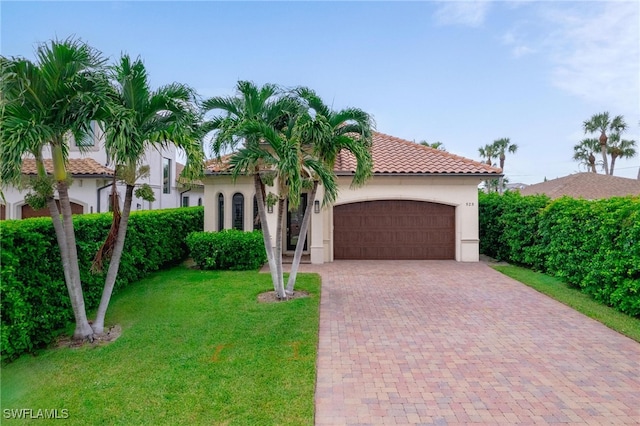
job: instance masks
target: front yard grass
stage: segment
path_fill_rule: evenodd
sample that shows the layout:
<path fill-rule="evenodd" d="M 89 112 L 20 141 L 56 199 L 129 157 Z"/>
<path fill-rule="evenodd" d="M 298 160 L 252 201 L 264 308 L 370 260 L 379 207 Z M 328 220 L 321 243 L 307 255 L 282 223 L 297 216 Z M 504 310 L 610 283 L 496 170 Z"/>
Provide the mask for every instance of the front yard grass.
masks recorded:
<path fill-rule="evenodd" d="M 32 409 L 34 416 L 39 409 L 68 409 L 67 424 L 120 424 L 313 425 L 315 374 L 319 313 L 319 275 L 299 274 L 296 289 L 308 291 L 311 296 L 282 303 L 257 303 L 257 294 L 273 289 L 269 275 L 256 272 L 226 272 L 193 270 L 180 266 L 153 276 L 129 287 L 115 296 L 107 316 L 107 324 L 121 324 L 123 334 L 113 343 L 95 347 L 47 349 L 36 356 L 25 356 L 3 367 L 1 381 L 2 423 L 8 422 L 6 409 Z"/>
<path fill-rule="evenodd" d="M 640 343 L 640 319 L 632 317 L 595 301 L 589 296 L 570 286 L 556 278 L 521 267 L 511 266 L 492 266 L 498 271 L 537 290 L 542 293 L 551 297 L 618 332 L 627 336 Z"/>

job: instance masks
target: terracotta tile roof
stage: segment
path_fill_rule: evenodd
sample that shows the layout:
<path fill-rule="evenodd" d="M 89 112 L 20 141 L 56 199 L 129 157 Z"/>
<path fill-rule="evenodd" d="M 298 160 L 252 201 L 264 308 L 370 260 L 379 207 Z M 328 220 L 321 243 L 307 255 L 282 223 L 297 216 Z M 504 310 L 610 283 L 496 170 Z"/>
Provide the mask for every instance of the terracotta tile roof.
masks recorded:
<path fill-rule="evenodd" d="M 229 161 L 232 156 L 232 154 L 222 156 L 220 159 L 210 159 L 205 162 L 205 174 L 229 173 Z"/>
<path fill-rule="evenodd" d="M 443 151 L 424 146 L 405 140 L 377 132 L 373 133 L 372 153 L 374 165 L 374 174 L 484 174 L 499 175 L 501 172 L 499 168 L 492 167 L 480 162 L 472 160 Z M 350 153 L 343 151 L 339 155 L 336 161 L 335 170 L 337 174 L 353 174 L 355 170 L 356 160 Z M 225 173 L 228 169 L 228 161 L 231 156 L 227 155 L 218 160 L 209 160 L 205 166 L 207 174 Z"/>
<path fill-rule="evenodd" d="M 102 165 L 93 159 L 89 158 L 82 158 L 80 159 L 69 159 L 67 169 L 69 173 L 73 176 L 102 177 L 113 177 L 114 171 Z M 36 164 L 34 159 L 23 159 L 22 168 L 22 174 L 33 175 L 37 174 Z M 50 174 L 53 174 L 53 163 L 51 159 L 44 159 L 45 170 Z"/>
<path fill-rule="evenodd" d="M 490 174 L 497 175 L 501 174 L 500 169 L 472 160 L 443 151 L 428 147 L 395 137 L 380 133 L 374 132 L 373 136 L 372 153 L 374 165 L 374 174 Z M 342 174 L 355 172 L 356 160 L 350 153 L 344 151 L 339 154 L 335 167 L 336 172 Z"/>
<path fill-rule="evenodd" d="M 587 172 L 571 175 L 528 186 L 519 192 L 523 195 L 545 194 L 552 199 L 558 198 L 566 195 L 574 198 L 595 199 L 609 198 L 616 196 L 624 196 L 633 195 L 640 196 L 640 180 Z"/>

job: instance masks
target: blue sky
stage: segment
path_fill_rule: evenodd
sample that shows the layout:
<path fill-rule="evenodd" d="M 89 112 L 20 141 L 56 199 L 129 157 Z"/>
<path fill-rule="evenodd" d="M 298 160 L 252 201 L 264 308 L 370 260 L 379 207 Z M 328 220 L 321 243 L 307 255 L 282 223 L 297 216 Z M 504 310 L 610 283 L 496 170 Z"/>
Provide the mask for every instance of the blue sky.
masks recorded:
<path fill-rule="evenodd" d="M 374 115 L 378 131 L 409 140 L 442 141 L 448 151 L 478 160 L 478 148 L 506 136 L 519 146 L 519 152 L 506 158 L 505 173 L 511 182 L 535 183 L 580 171 L 579 165 L 572 160 L 573 145 L 583 139 L 582 121 L 601 111 L 624 116 L 630 128 L 623 137 L 640 142 L 640 3 L 635 1 L 395 2 L 232 2 L 203 1 L 35 2 L 0 2 L 1 32 L 0 48 L 2 55 L 32 58 L 36 44 L 55 38 L 80 37 L 115 62 L 122 51 L 143 58 L 155 86 L 176 81 L 193 86 L 202 97 L 231 94 L 238 79 L 293 87 L 301 84 L 312 88 L 337 109 L 353 105 Z M 640 157 L 616 163 L 616 176 L 637 177 Z"/>

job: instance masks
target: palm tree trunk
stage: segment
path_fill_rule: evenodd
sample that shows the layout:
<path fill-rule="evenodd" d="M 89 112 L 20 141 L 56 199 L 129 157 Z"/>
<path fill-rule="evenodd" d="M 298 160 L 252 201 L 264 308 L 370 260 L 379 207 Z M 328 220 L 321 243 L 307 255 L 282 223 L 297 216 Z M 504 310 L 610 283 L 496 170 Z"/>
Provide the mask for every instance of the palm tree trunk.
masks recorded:
<path fill-rule="evenodd" d="M 286 293 L 284 288 L 283 267 L 282 263 L 283 243 L 283 225 L 286 200 L 283 198 L 279 198 L 278 202 L 276 240 L 276 248 L 275 252 L 276 258 L 276 267 L 278 278 L 277 286 L 275 290 L 278 299 L 286 299 Z"/>
<path fill-rule="evenodd" d="M 57 204 L 53 198 L 49 198 L 47 202 L 57 240 L 61 257 L 65 282 L 68 289 L 71 282 L 68 252 L 65 248 L 67 245 L 63 226 Z M 70 289 L 69 292 L 71 294 Z"/>
<path fill-rule="evenodd" d="M 62 213 L 62 229 L 64 236 L 63 242 L 67 243 L 59 249 L 66 250 L 65 256 L 61 254 L 62 259 L 67 259 L 69 280 L 67 286 L 76 323 L 73 338 L 79 340 L 88 339 L 92 340 L 93 331 L 87 320 L 80 275 L 75 235 L 69 196 L 66 167 L 62 152 L 61 141 L 56 141 L 57 143 L 52 144 L 52 156 L 54 171 L 54 177 L 57 183 L 57 188 L 59 196 Z"/>
<path fill-rule="evenodd" d="M 610 171 L 609 174 L 613 176 L 615 164 L 617 156 L 612 154 L 611 157 Z"/>
<path fill-rule="evenodd" d="M 134 185 L 127 185 L 125 195 L 123 210 L 118 229 L 116 240 L 111 257 L 107 274 L 105 280 L 105 284 L 102 294 L 101 299 L 93 326 L 94 333 L 99 334 L 104 334 L 104 321 L 119 270 L 120 262 L 125 242 L 133 195 Z"/>
<path fill-rule="evenodd" d="M 274 287 L 274 291 L 277 291 L 278 282 L 277 269 L 274 251 L 268 226 L 265 205 L 264 188 L 260 177 L 257 172 L 254 175 L 254 185 L 258 206 L 258 211 L 260 218 L 263 237 L 266 252 L 270 271 L 272 279 L 272 283 Z"/>
<path fill-rule="evenodd" d="M 68 288 L 71 281 L 68 254 L 67 250 L 62 249 L 67 246 L 63 227 L 58 206 L 53 197 L 47 199 L 47 204 L 51 217 L 61 257 L 65 282 Z M 46 170 L 42 159 L 41 152 L 36 154 L 35 160 L 38 176 L 44 180 L 46 177 Z"/>
<path fill-rule="evenodd" d="M 500 176 L 498 184 L 499 186 L 498 191 L 501 196 L 503 194 L 503 190 L 504 176 Z M 502 173 L 504 173 L 504 165 L 506 157 L 504 153 L 501 153 L 500 158 L 500 168 Z"/>
<path fill-rule="evenodd" d="M 607 156 L 607 151 L 606 142 L 604 143 L 600 142 L 602 158 L 603 158 L 603 165 L 605 173 L 605 174 L 609 174 L 609 170 Z M 601 135 L 601 139 L 602 141 L 602 137 Z"/>
<path fill-rule="evenodd" d="M 300 263 L 302 254 L 307 237 L 310 221 L 312 208 L 315 198 L 318 186 L 318 182 L 314 180 L 314 184 L 312 190 L 307 199 L 307 203 L 300 231 L 300 235 L 296 245 L 296 247 L 289 277 L 286 289 L 287 295 L 293 295 L 297 273 Z"/>
<path fill-rule="evenodd" d="M 86 312 L 81 283 L 75 235 L 73 224 L 72 215 L 68 191 L 68 185 L 66 180 L 58 181 L 57 185 L 62 213 L 62 222 L 66 243 L 65 248 L 67 252 L 68 266 L 70 281 L 68 285 L 68 289 L 76 324 L 73 337 L 75 339 L 81 340 L 88 339 L 92 340 L 93 331 L 87 320 Z"/>

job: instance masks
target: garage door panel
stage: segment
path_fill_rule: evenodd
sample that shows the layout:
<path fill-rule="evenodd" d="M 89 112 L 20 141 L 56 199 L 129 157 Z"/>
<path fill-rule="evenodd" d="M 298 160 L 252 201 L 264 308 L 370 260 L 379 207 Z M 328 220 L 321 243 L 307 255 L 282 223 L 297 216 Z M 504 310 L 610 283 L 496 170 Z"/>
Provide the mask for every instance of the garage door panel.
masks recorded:
<path fill-rule="evenodd" d="M 366 214 L 361 222 L 362 226 L 368 229 L 382 229 L 389 228 L 393 226 L 393 217 L 379 213 L 376 215 L 364 213 Z M 362 212 L 359 213 L 362 214 Z"/>
<path fill-rule="evenodd" d="M 427 202 L 400 200 L 381 200 L 347 204 L 334 207 L 334 258 L 339 259 L 453 259 L 455 255 L 455 208 L 451 206 Z"/>

